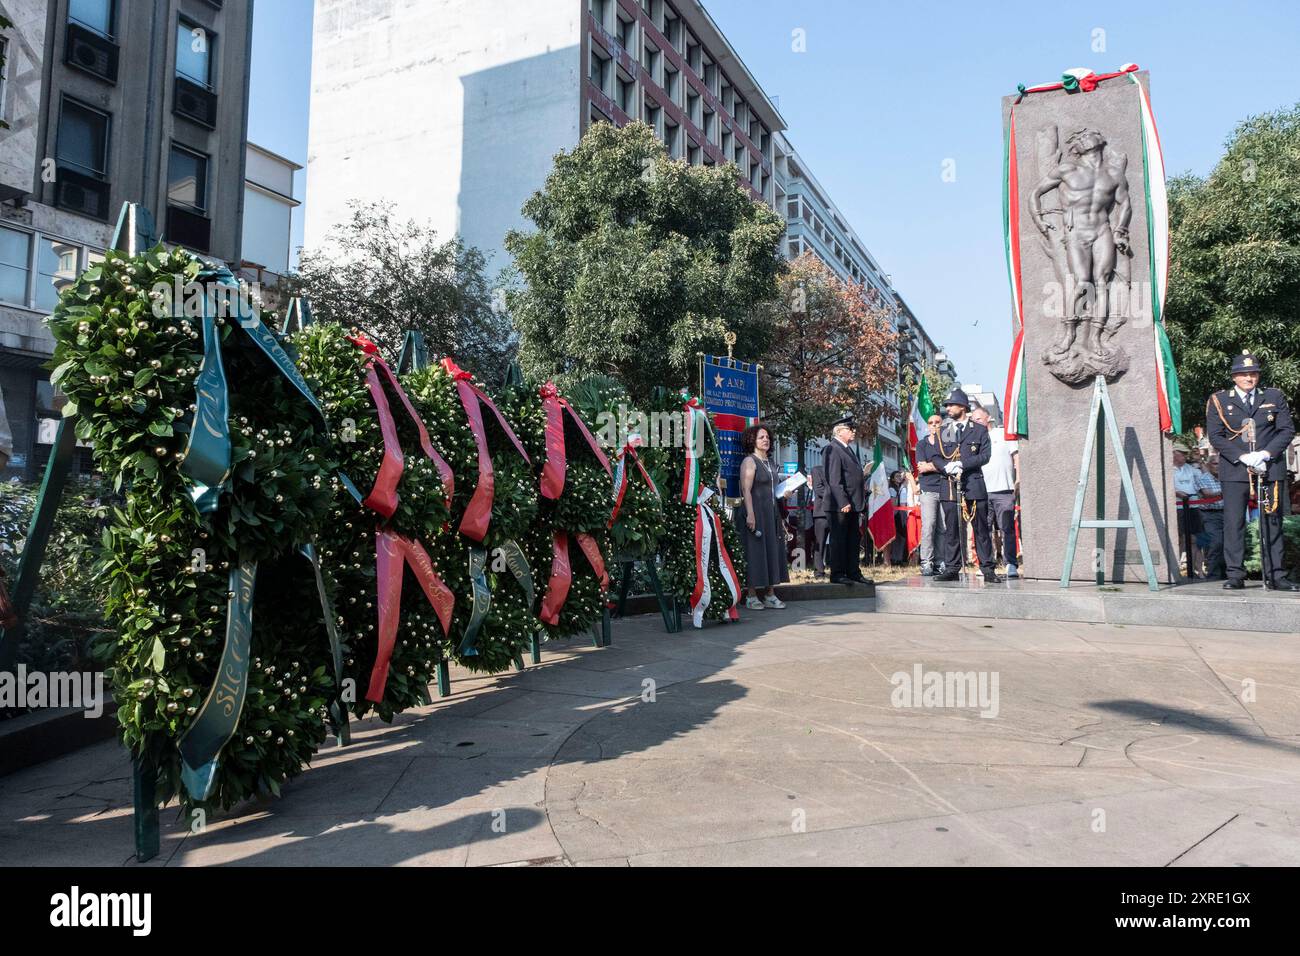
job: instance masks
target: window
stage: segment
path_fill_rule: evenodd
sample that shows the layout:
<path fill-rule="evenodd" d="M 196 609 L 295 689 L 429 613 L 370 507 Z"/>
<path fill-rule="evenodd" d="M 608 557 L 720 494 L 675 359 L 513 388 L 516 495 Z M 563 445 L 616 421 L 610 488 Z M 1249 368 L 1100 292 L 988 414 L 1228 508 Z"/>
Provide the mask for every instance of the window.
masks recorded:
<path fill-rule="evenodd" d="M 629 116 L 634 116 L 635 110 L 635 83 L 630 77 L 626 77 L 620 69 L 617 81 L 617 104 L 622 111 Z"/>
<path fill-rule="evenodd" d="M 589 112 L 589 124 L 594 124 L 600 122 L 612 123 L 612 119 L 602 111 L 592 102 Z"/>
<path fill-rule="evenodd" d="M 68 9 L 69 19 L 108 38 L 113 37 L 113 25 L 115 9 L 115 0 L 69 0 Z"/>
<path fill-rule="evenodd" d="M 680 133 L 680 126 L 672 121 L 665 120 L 664 135 L 664 141 L 669 155 L 674 158 L 679 158 L 681 154 L 680 149 L 681 138 Z"/>
<path fill-rule="evenodd" d="M 665 5 L 663 13 L 663 24 L 662 33 L 672 47 L 680 52 L 681 48 L 681 19 Z"/>
<path fill-rule="evenodd" d="M 701 97 L 688 85 L 687 89 L 686 104 L 686 112 L 688 120 L 698 127 L 703 119 L 700 111 Z"/>
<path fill-rule="evenodd" d="M 661 114 L 661 109 L 655 101 L 647 96 L 644 101 L 643 110 L 643 120 L 658 133 L 659 129 L 659 121 Z"/>
<path fill-rule="evenodd" d="M 799 218 L 799 201 L 797 197 L 789 200 L 787 204 L 787 218 L 793 220 Z"/>
<path fill-rule="evenodd" d="M 174 144 L 171 149 L 168 168 L 168 204 L 180 205 L 201 212 L 207 210 L 207 170 L 208 160 L 206 156 Z"/>
<path fill-rule="evenodd" d="M 607 95 L 610 91 L 611 59 L 594 45 L 591 50 L 590 71 L 590 82 Z"/>
<path fill-rule="evenodd" d="M 103 254 L 91 251 L 79 244 L 59 238 L 0 225 L 0 301 L 23 308 L 35 308 L 45 312 L 52 311 L 61 289 L 91 263 L 104 260 Z"/>
<path fill-rule="evenodd" d="M 608 29 L 609 23 L 608 17 L 610 6 L 610 0 L 589 0 L 589 8 L 593 17 L 603 29 Z"/>
<path fill-rule="evenodd" d="M 680 72 L 665 65 L 663 87 L 670 101 L 674 103 L 680 103 L 678 91 L 679 87 Z"/>
<path fill-rule="evenodd" d="M 657 83 L 659 82 L 659 66 L 661 55 L 657 47 L 652 43 L 647 40 L 643 50 L 642 65 L 645 72 L 650 79 Z"/>
<path fill-rule="evenodd" d="M 28 233 L 0 226 L 0 302 L 6 302 L 26 307 L 28 303 L 27 284 L 31 246 L 31 237 Z"/>
<path fill-rule="evenodd" d="M 635 51 L 636 33 L 636 24 L 634 19 L 623 19 L 620 11 L 618 26 L 618 40 L 625 50 L 631 51 Z"/>
<path fill-rule="evenodd" d="M 57 133 L 56 154 L 59 165 L 65 165 L 101 178 L 107 174 L 109 118 L 107 114 L 65 97 L 62 102 Z"/>
<path fill-rule="evenodd" d="M 721 136 L 721 147 L 724 159 L 729 158 L 732 154 L 732 135 L 730 130 L 724 130 Z"/>
<path fill-rule="evenodd" d="M 3 120 L 5 116 L 5 107 L 6 81 L 9 67 L 8 62 L 9 57 L 8 42 L 6 38 L 0 36 L 0 120 Z"/>
<path fill-rule="evenodd" d="M 701 47 L 694 37 L 687 31 L 685 43 L 685 59 L 690 69 L 698 74 L 700 69 Z"/>
<path fill-rule="evenodd" d="M 216 37 L 204 28 L 184 20 L 179 20 L 177 27 L 176 74 L 208 89 L 212 87 L 210 67 L 211 51 Z"/>
<path fill-rule="evenodd" d="M 747 109 L 746 105 L 741 98 L 736 97 L 734 103 L 734 108 L 730 111 L 735 122 L 737 129 L 743 132 L 745 130 L 746 120 L 745 120 Z"/>
<path fill-rule="evenodd" d="M 705 85 L 709 91 L 715 94 L 717 93 L 718 69 L 711 59 L 705 57 L 703 61 L 703 71 L 701 75 Z"/>
<path fill-rule="evenodd" d="M 688 162 L 692 165 L 699 165 L 701 160 L 701 146 L 693 140 L 688 140 L 687 156 Z"/>
<path fill-rule="evenodd" d="M 710 109 L 706 107 L 703 112 L 703 121 L 702 130 L 707 140 L 711 143 L 716 144 L 717 140 L 715 138 L 716 114 Z"/>
<path fill-rule="evenodd" d="M 59 294 L 62 289 L 75 280 L 78 274 L 78 265 L 81 247 L 61 240 L 42 238 L 37 241 L 37 273 L 35 285 L 35 307 L 41 312 L 52 312 L 58 302 Z"/>

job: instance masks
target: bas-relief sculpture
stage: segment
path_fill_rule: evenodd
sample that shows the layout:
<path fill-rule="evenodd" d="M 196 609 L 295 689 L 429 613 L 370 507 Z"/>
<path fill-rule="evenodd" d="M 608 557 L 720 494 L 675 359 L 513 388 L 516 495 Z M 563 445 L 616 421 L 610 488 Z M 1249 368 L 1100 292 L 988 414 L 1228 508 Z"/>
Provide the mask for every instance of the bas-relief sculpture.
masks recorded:
<path fill-rule="evenodd" d="M 1059 308 L 1060 334 L 1042 354 L 1042 361 L 1059 380 L 1073 386 L 1089 382 L 1099 373 L 1112 382 L 1129 369 L 1129 355 L 1111 341 L 1129 317 L 1129 305 L 1137 299 L 1130 295 L 1132 250 L 1129 245 L 1129 226 L 1132 216 L 1126 154 L 1108 145 L 1103 132 L 1085 126 L 1071 130 L 1061 145 L 1057 126 L 1048 126 L 1036 133 L 1035 144 L 1039 177 L 1030 195 L 1030 216 L 1040 235 L 1042 248 L 1052 264 L 1059 287 L 1053 301 Z"/>

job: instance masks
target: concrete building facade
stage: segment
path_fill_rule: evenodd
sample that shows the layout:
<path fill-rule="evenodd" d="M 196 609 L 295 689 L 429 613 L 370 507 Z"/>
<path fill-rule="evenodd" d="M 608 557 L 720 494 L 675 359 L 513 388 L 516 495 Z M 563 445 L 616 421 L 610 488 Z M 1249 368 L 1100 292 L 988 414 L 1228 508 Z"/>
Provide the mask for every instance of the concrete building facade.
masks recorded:
<path fill-rule="evenodd" d="M 7 59 L 0 85 L 0 115 L 11 127 L 0 132 L 0 384 L 14 441 L 14 455 L 0 476 L 37 476 L 49 453 L 47 420 L 57 415 L 56 398 L 43 368 L 54 346 L 44 323 L 63 284 L 103 255 L 123 202 L 135 201 L 150 209 L 167 240 L 234 264 L 240 261 L 252 2 L 239 0 L 0 0 L 0 11 L 15 25 L 3 35 Z"/>
<path fill-rule="evenodd" d="M 773 134 L 785 125 L 779 113 L 699 2 L 686 0 L 494 0 L 489 11 L 480 0 L 383 0 L 362 5 L 346 0 L 318 0 L 314 25 L 305 247 L 322 245 L 331 228 L 347 219 L 349 202 L 391 201 L 403 218 L 429 222 L 445 238 L 457 234 L 488 256 L 490 272 L 509 263 L 502 247 L 506 231 L 526 226 L 520 207 L 543 184 L 556 152 L 573 148 L 592 121 L 621 125 L 639 118 L 654 127 L 672 155 L 699 164 L 737 163 L 753 195 L 775 204 L 772 170 Z"/>

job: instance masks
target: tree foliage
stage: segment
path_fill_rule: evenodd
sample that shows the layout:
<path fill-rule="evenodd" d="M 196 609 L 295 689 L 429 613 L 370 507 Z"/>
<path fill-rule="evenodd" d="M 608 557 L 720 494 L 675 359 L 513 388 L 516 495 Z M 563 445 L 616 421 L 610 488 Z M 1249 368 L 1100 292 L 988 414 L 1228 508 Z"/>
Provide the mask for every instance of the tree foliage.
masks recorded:
<path fill-rule="evenodd" d="M 520 362 L 529 378 L 553 379 L 564 387 L 590 375 L 608 374 L 625 383 L 635 401 L 645 401 L 655 386 L 680 387 L 690 385 L 698 351 L 719 351 L 726 329 L 738 334 L 740 355 L 763 355 L 773 336 L 771 317 L 754 306 L 774 296 L 781 263 L 777 250 L 784 220 L 741 187 L 735 167 L 701 167 L 670 159 L 650 127 L 637 122 L 621 129 L 597 122 L 571 152 L 559 154 L 542 190 L 526 201 L 522 212 L 537 227 L 531 232 L 511 231 L 505 242 L 526 285 L 510 295 L 511 311 L 520 335 Z"/>
<path fill-rule="evenodd" d="M 298 272 L 286 278 L 288 294 L 307 296 L 318 320 L 336 322 L 345 328 L 360 325 L 388 355 L 396 355 L 409 328 L 422 332 L 431 354 L 450 355 L 490 382 L 499 382 L 513 356 L 514 336 L 501 299 L 495 300 L 484 273 L 485 259 L 477 249 L 465 246 L 458 237 L 441 243 L 433 229 L 414 222 L 396 222 L 390 203 L 351 203 L 351 219 L 335 228 L 323 248 L 302 251 Z"/>
<path fill-rule="evenodd" d="M 1170 274 L 1165 319 L 1178 367 L 1184 407 L 1196 422 L 1201 420 L 1209 392 L 1227 385 L 1231 355 L 1246 348 L 1264 359 L 1265 382 L 1283 389 L 1293 406 L 1300 397 L 1300 105 L 1244 120 L 1228 140 L 1225 154 L 1207 179 L 1184 175 L 1169 182 L 1171 230 Z"/>
<path fill-rule="evenodd" d="M 893 392 L 897 378 L 897 335 L 890 323 L 891 309 L 872 288 L 839 278 L 826 264 L 810 253 L 803 253 L 779 280 L 780 295 L 767 309 L 777 334 L 765 361 L 763 390 L 765 417 L 779 433 L 793 436 L 800 448 L 812 437 L 828 434 L 831 424 L 846 411 L 854 413 L 863 437 L 873 433 L 881 418 L 896 414 L 885 396 Z"/>

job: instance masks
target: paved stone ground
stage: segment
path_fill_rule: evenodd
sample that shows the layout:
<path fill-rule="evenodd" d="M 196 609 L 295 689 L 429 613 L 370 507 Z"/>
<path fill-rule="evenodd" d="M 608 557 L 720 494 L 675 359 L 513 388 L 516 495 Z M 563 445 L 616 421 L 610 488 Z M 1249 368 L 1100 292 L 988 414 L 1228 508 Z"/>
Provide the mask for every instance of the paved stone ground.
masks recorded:
<path fill-rule="evenodd" d="M 859 864 L 1300 865 L 1300 637 L 1170 628 L 874 614 L 870 601 L 821 601 L 747 615 L 743 622 L 667 636 L 656 614 L 616 623 L 613 647 L 549 644 L 543 665 L 493 678 L 456 675 L 452 697 L 387 724 L 357 725 L 353 747 L 327 750 L 279 799 L 249 804 L 194 836 L 165 810 L 162 854 L 152 865 Z M 128 767 L 120 746 L 107 742 L 0 780 L 0 865 L 130 863 L 132 844 Z M 891 705 L 892 673 L 925 670 L 997 672 L 997 717 L 984 719 L 975 708 L 899 708 Z M 641 700 L 646 679 L 654 681 L 654 702 Z"/>

